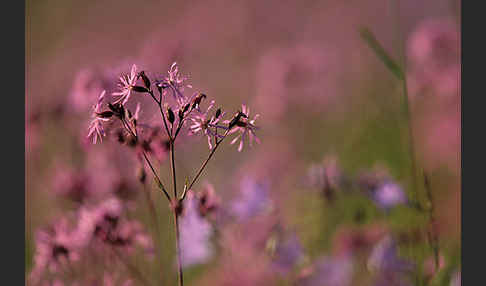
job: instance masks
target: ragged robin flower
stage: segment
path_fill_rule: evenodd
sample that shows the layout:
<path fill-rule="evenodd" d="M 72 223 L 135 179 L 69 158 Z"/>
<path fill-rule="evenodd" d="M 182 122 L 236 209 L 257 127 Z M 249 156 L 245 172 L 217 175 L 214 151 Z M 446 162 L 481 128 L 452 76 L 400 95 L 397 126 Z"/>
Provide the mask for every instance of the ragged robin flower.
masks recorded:
<path fill-rule="evenodd" d="M 207 136 L 209 148 L 211 149 L 213 148 L 212 139 L 215 138 L 223 138 L 223 135 L 220 133 L 218 133 L 218 129 L 227 129 L 226 127 L 219 125 L 220 120 L 224 115 L 224 111 L 222 114 L 220 109 L 217 110 L 214 116 L 210 116 L 209 113 L 213 106 L 215 102 L 213 100 L 206 111 L 196 114 L 188 119 L 193 123 L 190 127 L 190 132 L 193 134 L 200 132 Z"/>
<path fill-rule="evenodd" d="M 129 98 L 139 76 L 137 73 L 137 68 L 135 64 L 133 64 L 131 70 L 130 75 L 126 74 L 121 76 L 119 79 L 118 88 L 119 86 L 120 91 L 111 93 L 113 96 L 117 97 L 113 104 L 117 104 L 120 103 L 123 105 L 125 105 Z"/>
<path fill-rule="evenodd" d="M 106 91 L 103 91 L 100 95 L 96 104 L 94 105 L 93 110 L 93 115 L 94 119 L 91 122 L 88 129 L 88 133 L 87 137 L 92 139 L 93 144 L 96 144 L 99 139 L 100 143 L 102 141 L 102 137 L 106 136 L 103 126 L 102 122 L 104 121 L 108 121 L 111 115 L 103 112 L 101 112 L 101 105 L 105 95 Z"/>
<path fill-rule="evenodd" d="M 255 131 L 259 128 L 254 125 L 256 120 L 259 116 L 259 114 L 255 115 L 253 119 L 249 118 L 250 109 L 245 106 L 247 105 L 242 105 L 242 110 L 236 114 L 232 121 L 225 121 L 225 123 L 229 124 L 230 132 L 229 130 L 228 134 L 239 133 L 231 142 L 230 144 L 235 144 L 240 138 L 240 143 L 238 149 L 239 153 L 242 151 L 245 139 L 248 135 L 249 139 L 249 144 L 251 148 L 253 141 L 260 143 L 260 139 L 256 136 Z"/>

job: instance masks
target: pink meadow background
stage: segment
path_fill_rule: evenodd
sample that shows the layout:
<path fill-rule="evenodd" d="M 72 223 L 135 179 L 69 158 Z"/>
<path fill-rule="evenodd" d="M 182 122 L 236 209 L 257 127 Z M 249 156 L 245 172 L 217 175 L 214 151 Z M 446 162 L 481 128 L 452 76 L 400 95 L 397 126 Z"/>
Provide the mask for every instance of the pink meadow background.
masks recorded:
<path fill-rule="evenodd" d="M 86 139 L 93 106 L 103 89 L 114 93 L 119 75 L 129 73 L 133 63 L 151 78 L 164 77 L 174 61 L 189 78 L 190 84 L 224 106 L 230 116 L 243 104 L 251 108 L 251 117 L 259 113 L 257 134 L 262 142 L 237 152 L 238 144 L 223 144 L 204 172 L 204 177 L 194 185 L 192 201 L 206 194 L 210 202 L 194 208 L 194 218 L 183 223 L 184 283 L 193 285 L 460 285 L 461 261 L 461 115 L 460 2 L 445 0 L 422 1 L 212 1 L 26 1 L 26 223 L 26 285 L 177 285 L 173 223 L 168 203 L 150 178 L 145 187 L 137 181 L 137 162 L 126 147 L 113 140 L 94 145 Z M 70 251 L 60 262 L 51 242 L 70 244 L 83 238 L 79 230 L 84 211 L 107 208 L 120 215 L 133 243 L 120 249 L 122 260 L 99 244 L 81 252 Z M 178 180 L 182 182 L 196 171 L 209 152 L 205 137 L 190 136 L 177 147 Z M 394 59 L 405 66 L 410 117 L 407 116 L 403 85 L 380 60 L 359 33 L 366 26 Z M 159 149 L 156 160 L 162 180 L 170 182 L 168 154 Z M 139 116 L 149 123 L 160 119 L 156 108 L 148 107 Z M 135 93 L 129 106 L 134 109 L 137 102 L 150 106 L 147 96 Z M 410 145 L 412 140 L 418 185 L 414 186 Z M 76 228 L 65 237 L 51 234 L 65 228 Z M 418 211 L 410 204 L 415 197 L 427 210 Z M 154 210 L 147 205 L 147 194 L 154 203 Z M 424 173 L 428 179 L 430 195 L 424 183 Z M 414 138 L 409 141 L 409 126 Z"/>

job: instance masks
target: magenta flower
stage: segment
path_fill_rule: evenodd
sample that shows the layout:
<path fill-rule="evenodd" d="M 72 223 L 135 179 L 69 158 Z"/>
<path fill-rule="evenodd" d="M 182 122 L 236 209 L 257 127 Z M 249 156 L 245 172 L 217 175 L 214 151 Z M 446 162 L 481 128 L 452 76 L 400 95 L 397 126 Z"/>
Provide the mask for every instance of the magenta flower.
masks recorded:
<path fill-rule="evenodd" d="M 214 138 L 221 138 L 224 136 L 217 133 L 218 128 L 223 129 L 227 128 L 218 124 L 220 120 L 225 114 L 217 114 L 211 117 L 209 114 L 210 111 L 214 105 L 215 101 L 213 100 L 210 104 L 207 110 L 198 114 L 195 114 L 188 119 L 193 122 L 190 128 L 190 133 L 195 134 L 201 132 L 202 134 L 207 136 L 209 148 L 212 149 L 213 147 L 211 140 Z"/>
<path fill-rule="evenodd" d="M 138 78 L 137 69 L 136 65 L 134 64 L 131 69 L 130 75 L 126 74 L 127 75 L 123 75 L 119 78 L 120 82 L 118 84 L 120 91 L 112 93 L 113 97 L 114 96 L 118 98 L 112 103 L 115 104 L 120 103 L 123 105 L 125 105 L 129 98 L 131 94 L 132 90 L 135 85 Z"/>
<path fill-rule="evenodd" d="M 157 84 L 159 87 L 164 89 L 164 94 L 166 94 L 169 87 L 172 92 L 174 99 L 176 99 L 179 104 L 183 104 L 186 98 L 183 93 L 184 89 L 184 83 L 188 77 L 183 75 L 179 72 L 178 66 L 175 61 L 171 66 L 168 72 L 168 76 L 161 82 Z M 187 87 L 192 88 L 192 85 L 186 85 Z"/>
<path fill-rule="evenodd" d="M 102 143 L 102 137 L 106 136 L 106 134 L 104 130 L 102 122 L 104 121 L 108 121 L 110 119 L 99 116 L 99 113 L 101 113 L 101 105 L 105 95 L 106 91 L 105 90 L 101 92 L 101 93 L 96 104 L 94 105 L 93 110 L 93 115 L 94 119 L 91 122 L 88 129 L 88 133 L 87 137 L 92 139 L 93 144 L 96 144 L 98 140 Z"/>
<path fill-rule="evenodd" d="M 251 148 L 254 139 L 257 143 L 261 143 L 259 139 L 254 132 L 258 129 L 254 124 L 256 120 L 259 116 L 259 114 L 255 115 L 255 117 L 251 120 L 249 119 L 250 109 L 243 105 L 242 106 L 242 113 L 246 116 L 241 116 L 239 121 L 235 124 L 237 125 L 231 129 L 228 134 L 239 132 L 239 134 L 232 140 L 230 144 L 235 144 L 240 138 L 240 143 L 238 148 L 238 152 L 242 151 L 245 139 L 248 135 L 249 139 L 249 144 Z M 225 123 L 230 123 L 229 121 L 225 121 Z"/>

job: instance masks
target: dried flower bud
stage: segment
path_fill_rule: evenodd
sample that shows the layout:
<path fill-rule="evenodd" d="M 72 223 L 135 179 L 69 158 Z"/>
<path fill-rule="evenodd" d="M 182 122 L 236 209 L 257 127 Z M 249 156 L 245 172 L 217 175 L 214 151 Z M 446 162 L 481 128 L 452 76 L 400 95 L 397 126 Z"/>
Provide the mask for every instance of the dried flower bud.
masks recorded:
<path fill-rule="evenodd" d="M 190 106 L 189 102 L 188 104 L 185 105 L 183 111 L 184 113 L 188 111 Z"/>
<path fill-rule="evenodd" d="M 150 89 L 150 84 L 151 84 L 149 79 L 146 75 L 144 71 L 141 71 L 139 74 L 139 75 L 142 79 L 146 88 L 149 89 Z"/>
<path fill-rule="evenodd" d="M 221 108 L 218 108 L 215 114 L 215 117 L 216 119 L 219 118 L 219 117 L 221 114 L 222 113 Z"/>
<path fill-rule="evenodd" d="M 137 141 L 135 137 L 131 135 L 129 135 L 127 136 L 128 140 L 127 143 L 129 147 L 135 147 L 137 145 Z"/>
<path fill-rule="evenodd" d="M 109 103 L 108 105 L 110 109 L 117 118 L 123 119 L 125 115 L 125 110 L 122 104 L 118 103 L 114 104 Z"/>
<path fill-rule="evenodd" d="M 133 86 L 132 89 L 134 91 L 143 93 L 144 92 L 148 92 L 149 90 L 147 88 L 140 86 Z"/>
<path fill-rule="evenodd" d="M 228 129 L 232 129 L 235 125 L 239 124 L 241 117 L 247 118 L 246 114 L 240 111 L 238 111 L 230 122 L 228 127 L 230 128 Z"/>
<path fill-rule="evenodd" d="M 97 116 L 97 117 L 102 118 L 111 118 L 113 116 L 113 112 L 111 111 L 103 111 L 105 112 L 97 113 L 96 112 Z"/>
<path fill-rule="evenodd" d="M 175 120 L 175 116 L 171 108 L 169 107 L 167 110 L 168 115 L 168 119 L 171 124 L 173 124 Z"/>
<path fill-rule="evenodd" d="M 122 129 L 118 130 L 117 134 L 117 138 L 118 142 L 122 144 L 125 143 L 125 137 L 122 130 L 120 130 Z"/>
<path fill-rule="evenodd" d="M 143 184 L 147 181 L 146 180 L 147 175 L 144 168 L 142 167 L 140 167 L 137 176 L 139 181 Z"/>
<path fill-rule="evenodd" d="M 181 109 L 179 109 L 178 116 L 179 116 L 179 120 L 182 120 L 184 117 L 184 111 Z"/>
<path fill-rule="evenodd" d="M 127 108 L 125 110 L 125 118 L 132 119 L 132 115 L 131 111 Z"/>
<path fill-rule="evenodd" d="M 201 101 L 207 97 L 205 94 L 201 93 L 200 93 L 194 98 L 192 106 L 192 109 L 196 108 L 200 105 Z"/>

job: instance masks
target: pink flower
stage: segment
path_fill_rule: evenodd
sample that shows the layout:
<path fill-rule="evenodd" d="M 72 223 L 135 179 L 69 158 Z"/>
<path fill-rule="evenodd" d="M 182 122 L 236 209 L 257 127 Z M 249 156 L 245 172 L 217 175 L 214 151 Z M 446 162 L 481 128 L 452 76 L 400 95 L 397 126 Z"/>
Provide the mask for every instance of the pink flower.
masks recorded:
<path fill-rule="evenodd" d="M 79 253 L 78 249 L 72 240 L 72 232 L 68 227 L 68 223 L 66 219 L 62 219 L 49 227 L 38 231 L 35 238 L 36 244 L 36 251 L 34 257 L 35 266 L 31 273 L 31 280 L 38 281 L 46 271 L 53 273 L 58 272 L 63 267 L 70 263 L 79 260 Z"/>
<path fill-rule="evenodd" d="M 186 98 L 183 93 L 184 89 L 184 83 L 188 77 L 183 75 L 179 72 L 178 66 L 175 61 L 171 66 L 168 72 L 168 76 L 161 82 L 157 84 L 159 87 L 164 89 L 164 94 L 168 93 L 168 87 L 172 92 L 172 94 L 175 100 L 176 99 L 178 103 L 182 105 Z M 186 85 L 187 87 L 192 88 L 192 85 Z"/>
<path fill-rule="evenodd" d="M 259 114 L 255 115 L 255 117 L 251 120 L 249 119 L 250 109 L 243 105 L 242 106 L 242 112 L 245 116 L 241 116 L 239 120 L 236 124 L 228 133 L 229 134 L 239 132 L 239 134 L 232 140 L 230 144 L 235 144 L 240 138 L 240 143 L 238 148 L 238 152 L 242 151 L 245 139 L 248 135 L 249 139 L 249 144 L 251 148 L 254 139 L 257 143 L 261 143 L 259 139 L 254 132 L 258 129 L 254 124 L 256 120 L 259 116 Z M 225 123 L 230 123 L 229 121 L 225 121 Z"/>
<path fill-rule="evenodd" d="M 120 103 L 123 105 L 125 105 L 129 98 L 131 94 L 132 90 L 135 85 L 138 78 L 137 69 L 136 65 L 134 64 L 131 69 L 130 75 L 127 74 L 120 77 L 120 81 L 118 84 L 120 91 L 111 94 L 117 97 L 119 97 L 112 103 L 115 104 Z"/>
<path fill-rule="evenodd" d="M 215 102 L 214 103 L 214 99 L 210 104 L 207 110 L 198 114 L 195 114 L 188 119 L 193 122 L 190 127 L 190 131 L 193 135 L 199 132 L 207 136 L 209 148 L 212 149 L 213 147 L 211 140 L 214 138 L 222 138 L 223 136 L 217 132 L 218 128 L 222 129 L 226 129 L 226 127 L 218 125 L 219 121 L 225 115 L 220 113 L 210 117 L 209 113 Z"/>
<path fill-rule="evenodd" d="M 106 136 L 102 123 L 104 121 L 108 121 L 109 119 L 98 116 L 98 113 L 101 113 L 101 105 L 105 95 L 106 91 L 102 91 L 102 92 L 99 97 L 97 103 L 94 105 L 93 110 L 93 115 L 94 119 L 91 122 L 88 129 L 88 133 L 87 137 L 92 139 L 93 144 L 96 144 L 99 139 L 100 143 L 102 141 L 102 137 Z"/>

